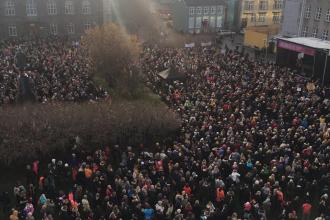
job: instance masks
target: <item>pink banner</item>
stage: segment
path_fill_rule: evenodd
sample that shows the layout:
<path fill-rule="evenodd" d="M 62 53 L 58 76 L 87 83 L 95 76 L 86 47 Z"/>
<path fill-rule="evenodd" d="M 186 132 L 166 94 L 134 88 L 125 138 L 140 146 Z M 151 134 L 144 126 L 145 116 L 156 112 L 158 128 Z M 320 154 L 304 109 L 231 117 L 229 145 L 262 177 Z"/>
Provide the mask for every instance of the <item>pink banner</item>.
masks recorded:
<path fill-rule="evenodd" d="M 309 55 L 314 56 L 315 54 L 315 49 L 314 49 L 300 45 L 293 43 L 288 42 L 280 40 L 279 39 L 278 46 L 280 48 L 287 49 L 293 51 L 300 52 Z"/>

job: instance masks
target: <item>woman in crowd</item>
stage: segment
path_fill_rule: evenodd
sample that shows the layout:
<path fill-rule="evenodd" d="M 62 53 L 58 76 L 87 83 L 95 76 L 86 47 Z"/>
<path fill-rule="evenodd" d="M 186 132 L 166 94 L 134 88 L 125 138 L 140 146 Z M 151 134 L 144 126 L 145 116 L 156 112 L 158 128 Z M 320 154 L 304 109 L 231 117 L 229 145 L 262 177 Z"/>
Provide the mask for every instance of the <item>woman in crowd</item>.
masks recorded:
<path fill-rule="evenodd" d="M 69 101 L 92 100 L 105 97 L 106 93 L 102 89 L 95 86 L 90 77 L 90 65 L 82 49 L 80 49 L 78 44 L 72 43 L 60 39 L 29 41 L 10 41 L 0 44 L 0 105 L 17 102 L 22 93 L 31 87 L 33 95 L 35 100 L 40 102 L 57 101 Z M 24 83 L 23 79 L 27 79 L 27 83 Z"/>
<path fill-rule="evenodd" d="M 32 196 L 40 199 L 38 204 L 33 204 L 34 199 L 23 184 L 16 185 L 16 209 L 23 218 L 30 219 L 29 213 L 35 216 L 43 214 L 44 219 L 52 219 L 54 215 L 63 220 L 96 219 L 165 219 L 189 220 L 208 219 L 244 219 L 248 220 L 291 219 L 316 219 L 329 219 L 330 147 L 330 102 L 325 96 L 324 89 L 317 85 L 311 91 L 306 88 L 307 81 L 296 76 L 290 70 L 272 65 L 255 62 L 228 50 L 225 55 L 212 48 L 178 49 L 146 48 L 142 58 L 142 69 L 147 74 L 146 83 L 156 93 L 175 111 L 181 116 L 182 124 L 180 133 L 171 144 L 158 143 L 140 152 L 135 151 L 130 147 L 106 147 L 91 153 L 84 153 L 75 149 L 69 161 L 52 160 L 48 165 L 47 172 L 35 172 L 31 169 L 27 170 L 29 178 L 26 186 L 33 185 L 37 192 Z M 186 75 L 185 82 L 164 82 L 156 73 L 169 67 Z M 30 207 L 28 215 L 23 211 Z M 69 76 L 72 62 L 69 61 Z"/>

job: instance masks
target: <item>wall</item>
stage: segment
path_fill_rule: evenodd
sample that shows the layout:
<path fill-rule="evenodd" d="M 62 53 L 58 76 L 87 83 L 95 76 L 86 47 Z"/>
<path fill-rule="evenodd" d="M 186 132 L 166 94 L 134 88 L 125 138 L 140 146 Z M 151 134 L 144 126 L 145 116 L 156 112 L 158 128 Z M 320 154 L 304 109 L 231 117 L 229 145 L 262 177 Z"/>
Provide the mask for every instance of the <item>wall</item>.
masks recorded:
<path fill-rule="evenodd" d="M 5 16 L 5 8 L 6 0 L 0 0 L 0 38 L 8 38 L 8 25 L 15 25 L 17 28 L 17 33 L 19 38 L 32 36 L 32 32 L 36 35 L 49 35 L 49 30 L 50 24 L 57 24 L 58 35 L 67 35 L 66 30 L 66 25 L 69 23 L 73 23 L 75 27 L 75 33 L 71 36 L 78 36 L 84 33 L 84 25 L 86 22 L 90 22 L 92 26 L 95 25 L 101 24 L 103 19 L 102 16 L 103 13 L 101 0 L 90 0 L 91 6 L 91 15 L 86 15 L 82 14 L 82 0 L 72 0 L 74 3 L 74 15 L 68 15 L 64 14 L 64 4 L 65 0 L 53 0 L 56 2 L 57 14 L 55 15 L 48 15 L 47 4 L 48 0 L 35 0 L 37 5 L 37 16 L 26 16 L 26 0 L 14 0 L 15 4 L 15 16 Z"/>
<path fill-rule="evenodd" d="M 294 37 L 299 35 L 299 28 L 301 12 L 302 4 L 302 0 L 286 0 L 285 2 L 285 6 L 283 10 L 283 19 L 281 31 L 281 35 L 289 37 Z"/>
<path fill-rule="evenodd" d="M 185 5 L 183 1 L 176 1 L 172 4 L 171 5 L 171 10 L 172 14 L 173 24 L 175 30 L 181 32 L 187 32 L 188 30 L 188 20 L 187 22 L 188 14 L 188 9 Z"/>
<path fill-rule="evenodd" d="M 266 10 L 260 10 L 259 7 L 260 0 L 254 0 L 254 9 L 252 10 L 246 10 L 245 8 L 245 4 L 246 0 L 241 0 L 240 26 L 243 27 L 242 20 L 245 19 L 247 20 L 247 24 L 246 27 L 259 26 L 269 25 L 273 25 L 274 24 L 273 19 L 273 13 L 279 13 L 279 17 L 283 16 L 282 15 L 282 9 L 275 9 L 273 8 L 274 2 L 274 0 L 268 0 L 268 6 Z M 259 13 L 266 13 L 265 21 L 264 22 L 258 21 Z M 252 14 L 255 14 L 256 18 L 256 20 L 255 21 L 251 21 Z"/>
<path fill-rule="evenodd" d="M 266 42 L 268 42 L 272 39 L 272 37 L 278 34 L 279 30 L 279 26 L 277 25 L 269 25 L 271 26 L 267 26 L 251 27 L 247 28 L 245 33 L 244 40 L 244 45 L 247 46 L 253 47 L 255 46 L 259 48 L 264 48 L 266 45 Z"/>
<path fill-rule="evenodd" d="M 227 0 L 226 22 L 227 22 L 228 26 L 229 29 L 234 30 L 238 30 L 239 28 L 239 16 L 240 18 L 239 11 L 240 13 L 239 4 L 239 0 Z"/>
<path fill-rule="evenodd" d="M 326 20 L 326 14 L 328 10 L 329 8 L 330 10 L 330 1 L 328 0 L 306 0 L 305 7 L 306 8 L 311 5 L 311 12 L 310 17 L 309 19 L 305 18 L 304 14 L 303 13 L 303 17 L 301 35 L 302 36 L 303 29 L 306 25 L 308 27 L 307 36 L 307 37 L 311 37 L 313 32 L 313 29 L 317 27 L 318 28 L 318 32 L 316 36 L 316 38 L 321 38 L 324 30 L 328 30 L 329 34 L 328 39 L 326 40 L 330 40 L 330 22 Z M 322 9 L 322 13 L 321 17 L 319 21 L 315 20 L 316 9 L 319 7 Z M 305 10 L 302 12 L 305 13 Z"/>
<path fill-rule="evenodd" d="M 265 40 L 267 40 L 267 35 L 268 34 L 264 33 L 257 32 L 253 30 L 247 30 L 245 31 L 244 40 L 244 46 L 253 47 L 264 48 L 265 46 Z"/>

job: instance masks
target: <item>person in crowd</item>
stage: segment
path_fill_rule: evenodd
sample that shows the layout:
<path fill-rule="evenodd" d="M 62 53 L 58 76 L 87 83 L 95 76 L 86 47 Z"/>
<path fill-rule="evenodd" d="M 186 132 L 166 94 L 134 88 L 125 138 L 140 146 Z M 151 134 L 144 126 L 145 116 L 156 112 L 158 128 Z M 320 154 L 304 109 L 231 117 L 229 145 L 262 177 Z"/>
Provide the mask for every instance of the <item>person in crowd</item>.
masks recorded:
<path fill-rule="evenodd" d="M 40 183 L 28 181 L 27 185 L 17 183 L 13 191 L 16 198 L 15 208 L 24 219 L 28 217 L 29 213 L 49 219 L 77 220 L 82 219 L 128 219 L 166 219 L 228 219 L 233 220 L 286 219 L 309 219 L 320 216 L 325 219 L 329 219 L 330 211 L 329 199 L 330 167 L 330 103 L 325 94 L 325 90 L 316 81 L 314 90 L 309 90 L 305 87 L 310 80 L 295 75 L 289 69 L 248 59 L 230 50 L 221 54 L 217 48 L 160 48 L 156 46 L 144 49 L 141 59 L 142 71 L 146 73 L 145 82 L 152 91 L 160 96 L 167 105 L 180 116 L 182 122 L 181 129 L 172 141 L 160 141 L 153 146 L 136 147 L 108 146 L 89 152 L 76 148 L 69 159 L 55 158 L 47 164 L 39 163 L 38 167 L 48 167 L 48 169 L 29 169 Z M 45 78 L 39 78 L 32 68 L 29 74 L 37 85 L 46 85 L 39 88 L 38 97 L 60 97 L 60 99 L 74 99 L 82 94 L 80 76 L 73 77 L 68 86 L 62 86 L 61 79 L 57 79 L 56 69 L 47 79 L 55 82 L 56 88 L 49 87 Z M 58 48 L 51 43 L 49 49 L 36 52 L 32 66 L 41 59 L 45 63 L 44 57 L 48 57 L 51 63 L 63 62 L 62 76 L 73 76 L 72 68 L 80 68 L 70 55 L 76 50 L 67 51 L 62 47 Z M 157 74 L 167 68 L 185 75 L 185 80 L 166 81 Z M 30 200 L 29 184 L 35 185 L 34 197 L 40 200 Z M 4 93 L 9 103 L 16 93 L 14 89 Z M 64 54 L 68 61 L 58 61 L 57 54 Z M 52 56 L 48 56 L 46 51 L 56 53 Z M 54 70 L 54 65 L 50 65 L 50 69 Z"/>
<path fill-rule="evenodd" d="M 75 44 L 59 38 L 54 39 L 42 39 L 30 41 L 25 41 L 11 40 L 0 43 L 0 105 L 18 102 L 21 96 L 29 96 L 39 102 L 43 103 L 53 101 L 70 101 L 95 100 L 106 97 L 107 93 L 101 88 L 95 86 L 90 76 L 91 70 L 91 66 L 90 62 L 86 57 L 85 51 Z M 18 54 L 23 54 L 24 58 L 19 58 Z"/>

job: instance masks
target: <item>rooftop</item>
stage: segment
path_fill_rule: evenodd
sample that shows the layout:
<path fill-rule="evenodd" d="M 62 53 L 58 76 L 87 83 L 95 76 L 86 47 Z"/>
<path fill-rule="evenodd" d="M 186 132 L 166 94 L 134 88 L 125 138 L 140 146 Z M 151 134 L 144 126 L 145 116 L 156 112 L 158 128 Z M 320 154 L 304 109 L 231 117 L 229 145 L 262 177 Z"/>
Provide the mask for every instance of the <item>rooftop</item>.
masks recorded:
<path fill-rule="evenodd" d="M 278 39 L 293 43 L 302 45 L 313 48 L 318 49 L 325 49 L 330 50 L 330 41 L 323 40 L 316 38 L 309 37 L 305 37 L 287 38 L 279 37 Z"/>

